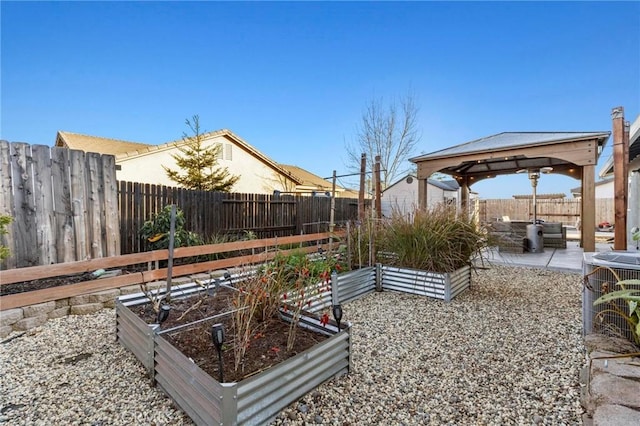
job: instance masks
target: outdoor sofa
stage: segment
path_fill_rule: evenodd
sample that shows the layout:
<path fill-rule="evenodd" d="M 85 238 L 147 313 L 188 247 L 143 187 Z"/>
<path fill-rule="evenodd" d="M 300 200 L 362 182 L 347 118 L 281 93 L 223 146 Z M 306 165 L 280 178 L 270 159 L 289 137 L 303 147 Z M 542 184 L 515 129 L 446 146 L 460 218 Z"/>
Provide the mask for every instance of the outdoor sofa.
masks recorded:
<path fill-rule="evenodd" d="M 490 232 L 495 239 L 497 243 L 499 251 L 504 252 L 508 252 L 523 253 L 527 248 L 527 243 L 526 226 L 532 222 L 524 221 L 495 221 L 490 224 Z M 543 222 L 543 246 L 550 248 L 567 248 L 566 228 L 560 222 Z"/>

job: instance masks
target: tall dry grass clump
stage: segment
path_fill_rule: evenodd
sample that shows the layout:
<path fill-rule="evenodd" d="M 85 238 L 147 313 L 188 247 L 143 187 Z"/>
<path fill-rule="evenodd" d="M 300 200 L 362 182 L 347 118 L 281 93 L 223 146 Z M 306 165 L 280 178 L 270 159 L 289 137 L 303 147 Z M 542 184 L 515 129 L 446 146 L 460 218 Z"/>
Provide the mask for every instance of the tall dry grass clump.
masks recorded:
<path fill-rule="evenodd" d="M 445 273 L 454 271 L 470 263 L 470 259 L 479 254 L 488 244 L 486 234 L 476 224 L 473 217 L 458 213 L 450 206 L 442 205 L 429 210 L 417 210 L 412 217 L 408 217 L 394 214 L 383 227 L 377 227 L 376 246 L 379 260 L 385 264 L 390 265 Z"/>

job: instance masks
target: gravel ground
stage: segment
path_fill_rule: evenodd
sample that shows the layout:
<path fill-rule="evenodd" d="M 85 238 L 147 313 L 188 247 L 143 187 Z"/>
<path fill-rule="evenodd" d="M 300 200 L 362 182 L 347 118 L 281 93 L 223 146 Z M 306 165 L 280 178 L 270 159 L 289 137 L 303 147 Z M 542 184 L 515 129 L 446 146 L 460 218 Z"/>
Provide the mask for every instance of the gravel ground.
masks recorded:
<path fill-rule="evenodd" d="M 344 306 L 345 319 L 353 323 L 353 371 L 346 376 L 329 381 L 279 414 L 274 424 L 393 425 L 451 424 L 456 425 L 551 424 L 581 424 L 582 409 L 579 402 L 579 371 L 584 362 L 581 328 L 580 275 L 524 268 L 494 266 L 473 275 L 472 289 L 448 304 L 421 297 L 390 292 L 376 293 Z M 90 316 L 72 316 L 54 320 L 22 336 L 0 345 L 0 423 L 22 425 L 74 424 L 91 425 L 191 425 L 191 421 L 158 390 L 151 387 L 144 371 L 135 358 L 115 341 L 115 313 L 107 309 Z"/>

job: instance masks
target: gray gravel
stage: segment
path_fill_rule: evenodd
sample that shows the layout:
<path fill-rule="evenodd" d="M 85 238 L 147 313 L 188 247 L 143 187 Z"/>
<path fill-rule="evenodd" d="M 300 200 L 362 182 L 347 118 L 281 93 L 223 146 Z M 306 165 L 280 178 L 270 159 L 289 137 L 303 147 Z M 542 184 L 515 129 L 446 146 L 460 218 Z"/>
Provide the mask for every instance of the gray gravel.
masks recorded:
<path fill-rule="evenodd" d="M 421 297 L 390 292 L 376 293 L 344 306 L 345 319 L 353 323 L 353 370 L 349 375 L 330 381 L 292 405 L 277 418 L 274 424 L 391 425 L 447 424 L 466 425 L 539 424 L 581 424 L 582 409 L 579 402 L 579 370 L 584 362 L 581 328 L 580 275 L 522 268 L 493 266 L 474 275 L 472 289 L 448 304 Z M 133 356 L 115 342 L 115 311 L 107 309 L 90 316 L 72 316 L 50 321 L 45 325 L 0 346 L 0 424 L 159 425 L 192 424 L 160 391 L 151 387 L 144 371 Z"/>

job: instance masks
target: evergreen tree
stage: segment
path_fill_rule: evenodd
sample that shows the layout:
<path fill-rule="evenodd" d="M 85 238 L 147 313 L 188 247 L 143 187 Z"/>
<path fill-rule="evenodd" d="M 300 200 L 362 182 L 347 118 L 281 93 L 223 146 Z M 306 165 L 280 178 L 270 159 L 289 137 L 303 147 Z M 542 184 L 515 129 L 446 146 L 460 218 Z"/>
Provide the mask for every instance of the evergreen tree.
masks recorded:
<path fill-rule="evenodd" d="M 192 137 L 183 132 L 184 145 L 177 148 L 181 153 L 172 155 L 181 170 L 173 170 L 163 166 L 169 178 L 180 186 L 190 189 L 213 191 L 229 192 L 240 177 L 231 175 L 227 168 L 218 165 L 218 159 L 222 152 L 222 144 L 206 147 L 204 135 L 200 132 L 199 115 L 194 115 L 191 122 L 188 118 L 185 122 L 193 134 Z"/>

